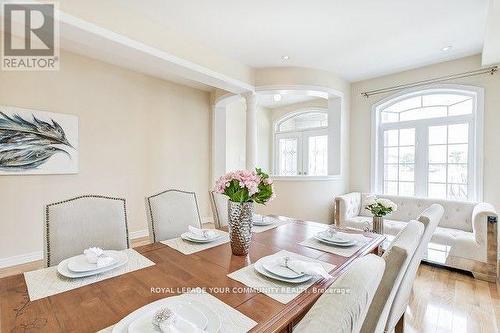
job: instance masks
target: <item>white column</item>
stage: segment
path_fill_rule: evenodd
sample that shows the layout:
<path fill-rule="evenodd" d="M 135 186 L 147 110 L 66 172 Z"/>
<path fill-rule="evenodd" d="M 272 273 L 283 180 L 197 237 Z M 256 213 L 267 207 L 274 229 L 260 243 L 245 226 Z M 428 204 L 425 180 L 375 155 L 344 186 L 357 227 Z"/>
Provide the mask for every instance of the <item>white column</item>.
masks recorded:
<path fill-rule="evenodd" d="M 254 170 L 256 166 L 257 160 L 257 113 L 256 96 L 255 92 L 249 92 L 244 95 L 246 102 L 246 168 L 249 170 Z"/>

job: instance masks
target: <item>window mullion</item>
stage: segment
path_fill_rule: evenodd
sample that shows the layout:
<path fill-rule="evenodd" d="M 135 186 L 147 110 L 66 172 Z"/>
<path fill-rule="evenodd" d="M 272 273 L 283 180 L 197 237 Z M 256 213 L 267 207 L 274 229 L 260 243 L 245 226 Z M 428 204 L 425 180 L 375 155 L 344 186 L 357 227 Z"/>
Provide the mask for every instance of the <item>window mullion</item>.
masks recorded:
<path fill-rule="evenodd" d="M 426 197 L 427 195 L 428 171 L 427 173 L 428 165 L 428 127 L 420 123 L 415 129 L 416 136 L 415 159 L 415 192 L 416 196 L 421 197 Z"/>

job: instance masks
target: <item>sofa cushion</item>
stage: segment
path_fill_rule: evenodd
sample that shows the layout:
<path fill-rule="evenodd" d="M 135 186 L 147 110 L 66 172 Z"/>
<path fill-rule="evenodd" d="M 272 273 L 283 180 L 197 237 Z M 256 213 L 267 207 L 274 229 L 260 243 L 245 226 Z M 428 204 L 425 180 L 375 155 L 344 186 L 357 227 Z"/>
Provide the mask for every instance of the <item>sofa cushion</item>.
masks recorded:
<path fill-rule="evenodd" d="M 378 198 L 384 198 L 393 201 L 398 207 L 397 211 L 387 216 L 391 220 L 403 221 L 407 222 L 413 219 L 417 219 L 420 214 L 428 207 L 435 203 L 440 204 L 444 209 L 444 213 L 439 225 L 441 227 L 458 229 L 463 231 L 472 232 L 472 213 L 476 203 L 472 202 L 467 202 L 448 200 L 398 196 L 386 195 L 377 195 Z M 370 193 L 362 193 L 362 197 L 368 195 Z"/>
<path fill-rule="evenodd" d="M 455 240 L 459 237 L 467 238 L 474 240 L 474 235 L 472 232 L 468 232 L 461 230 L 449 228 L 441 227 L 437 227 L 431 239 L 431 243 L 449 246 L 453 246 L 455 244 Z"/>

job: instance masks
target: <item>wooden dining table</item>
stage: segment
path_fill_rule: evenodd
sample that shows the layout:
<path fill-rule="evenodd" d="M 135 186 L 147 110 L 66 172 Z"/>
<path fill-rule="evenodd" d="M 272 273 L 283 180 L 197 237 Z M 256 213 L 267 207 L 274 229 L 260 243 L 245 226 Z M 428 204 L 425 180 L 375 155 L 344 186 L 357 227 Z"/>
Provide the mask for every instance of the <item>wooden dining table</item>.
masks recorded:
<path fill-rule="evenodd" d="M 273 217 L 291 222 L 263 232 L 253 234 L 249 255 L 245 257 L 232 255 L 229 242 L 224 244 L 189 255 L 185 255 L 161 243 L 152 243 L 134 249 L 155 263 L 155 265 L 34 301 L 30 301 L 24 276 L 20 274 L 0 279 L 0 332 L 95 332 L 115 324 L 131 312 L 158 299 L 179 294 L 198 287 L 205 290 L 225 303 L 258 323 L 251 332 L 290 332 L 293 327 L 305 314 L 328 286 L 349 267 L 352 261 L 369 253 L 375 253 L 385 237 L 380 235 L 365 233 L 371 240 L 350 257 L 344 257 L 300 245 L 299 243 L 329 227 L 323 224 L 275 216 Z M 252 290 L 226 275 L 253 263 L 260 258 L 276 253 L 281 250 L 285 250 L 336 265 L 331 278 L 318 280 L 309 288 L 287 304 L 283 304 L 261 293 Z M 360 233 L 360 231 L 348 229 L 344 232 Z"/>

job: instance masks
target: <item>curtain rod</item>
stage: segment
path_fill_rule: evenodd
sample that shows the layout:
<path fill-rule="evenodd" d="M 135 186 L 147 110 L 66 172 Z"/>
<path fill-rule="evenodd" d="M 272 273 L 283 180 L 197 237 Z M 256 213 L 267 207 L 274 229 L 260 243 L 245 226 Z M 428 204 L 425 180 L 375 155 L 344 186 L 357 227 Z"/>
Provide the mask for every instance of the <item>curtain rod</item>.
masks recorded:
<path fill-rule="evenodd" d="M 494 75 L 498 70 L 498 66 L 492 66 L 482 69 L 445 76 L 416 82 L 412 83 L 383 88 L 364 92 L 360 94 L 368 99 L 371 96 L 385 93 L 395 91 L 402 90 L 408 88 L 416 87 L 434 83 L 442 82 L 454 79 L 458 79 L 463 78 L 486 74 Z"/>

